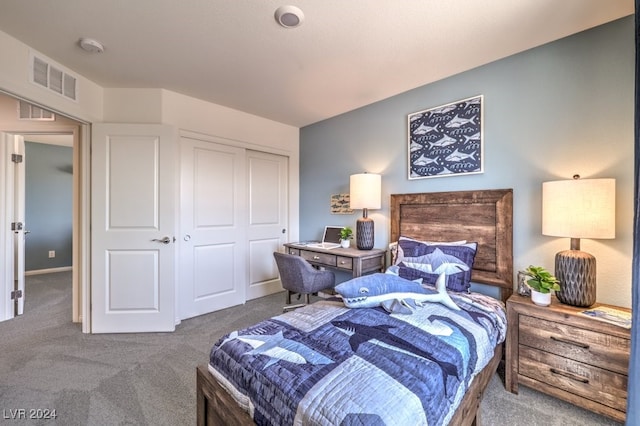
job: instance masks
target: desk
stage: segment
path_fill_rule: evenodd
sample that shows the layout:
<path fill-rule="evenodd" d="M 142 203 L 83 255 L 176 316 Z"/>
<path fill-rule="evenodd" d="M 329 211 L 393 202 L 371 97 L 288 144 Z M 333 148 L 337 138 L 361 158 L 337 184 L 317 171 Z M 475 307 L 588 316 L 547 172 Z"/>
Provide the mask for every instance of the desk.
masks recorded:
<path fill-rule="evenodd" d="M 352 273 L 354 278 L 370 272 L 384 272 L 386 263 L 386 250 L 381 249 L 363 250 L 359 250 L 355 248 L 342 248 L 326 249 L 311 247 L 293 243 L 284 244 L 287 253 L 302 257 L 314 266 L 325 267 Z"/>

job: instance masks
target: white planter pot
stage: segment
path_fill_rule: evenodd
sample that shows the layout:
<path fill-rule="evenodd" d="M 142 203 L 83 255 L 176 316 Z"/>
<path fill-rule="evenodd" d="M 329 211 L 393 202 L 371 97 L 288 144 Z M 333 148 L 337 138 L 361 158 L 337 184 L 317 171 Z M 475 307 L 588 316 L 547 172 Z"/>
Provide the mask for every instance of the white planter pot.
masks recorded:
<path fill-rule="evenodd" d="M 537 291 L 532 289 L 531 292 L 531 299 L 533 303 L 539 306 L 549 306 L 551 303 L 551 292 L 547 293 L 541 293 Z"/>
<path fill-rule="evenodd" d="M 344 240 L 341 240 L 341 244 L 340 242 L 342 248 L 349 248 L 350 246 L 350 240 L 348 239 Z"/>

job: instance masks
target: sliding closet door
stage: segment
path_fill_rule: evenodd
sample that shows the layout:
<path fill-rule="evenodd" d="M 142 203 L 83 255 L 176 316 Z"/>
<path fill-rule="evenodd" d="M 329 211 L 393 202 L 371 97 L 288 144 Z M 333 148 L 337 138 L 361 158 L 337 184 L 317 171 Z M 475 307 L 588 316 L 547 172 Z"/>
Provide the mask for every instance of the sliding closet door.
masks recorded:
<path fill-rule="evenodd" d="M 280 155 L 254 151 L 247 151 L 247 159 L 249 198 L 248 240 L 249 252 L 249 278 L 247 292 L 247 300 L 264 296 L 282 290 L 282 288 L 273 256 L 273 251 L 280 251 L 286 241 L 288 230 L 288 158 Z"/>
<path fill-rule="evenodd" d="M 184 319 L 245 303 L 247 198 L 246 193 L 246 162 L 244 149 L 208 141 L 182 137 L 180 141 L 181 146 L 180 245 L 180 274 L 178 290 L 180 318 Z"/>

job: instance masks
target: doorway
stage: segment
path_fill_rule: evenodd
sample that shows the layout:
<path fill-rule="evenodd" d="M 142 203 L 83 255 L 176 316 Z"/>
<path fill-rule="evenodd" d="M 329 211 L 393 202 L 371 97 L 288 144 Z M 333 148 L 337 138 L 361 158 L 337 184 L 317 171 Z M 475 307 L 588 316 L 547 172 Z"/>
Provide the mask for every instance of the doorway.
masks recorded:
<path fill-rule="evenodd" d="M 25 275 L 35 275 L 72 270 L 72 240 L 73 186 L 73 135 L 61 135 L 23 135 L 25 142 L 25 223 L 24 227 L 25 239 Z"/>
<path fill-rule="evenodd" d="M 24 110 L 25 101 L 21 101 L 9 95 L 0 93 L 0 132 L 6 135 L 21 135 L 29 142 L 34 142 L 38 145 L 43 143 L 67 146 L 71 156 L 71 163 L 59 164 L 59 174 L 65 175 L 67 180 L 71 182 L 72 191 L 69 209 L 72 218 L 67 225 L 70 229 L 65 243 L 65 247 L 71 247 L 70 264 L 72 279 L 72 303 L 69 307 L 70 320 L 74 322 L 83 322 L 83 313 L 84 307 L 81 282 L 80 257 L 81 248 L 79 246 L 81 225 L 80 214 L 80 177 L 78 173 L 80 161 L 80 139 L 84 131 L 82 123 L 64 116 L 59 116 L 52 112 L 30 105 L 39 117 L 25 117 Z M 13 277 L 3 273 L 0 285 L 1 320 L 11 319 L 15 316 L 14 303 L 10 296 L 16 285 L 13 281 Z M 10 239 L 21 239 L 8 233 L 0 234 L 0 261 L 5 265 L 13 265 L 13 269 L 24 270 L 24 264 L 18 268 L 10 259 L 14 258 L 13 245 L 6 242 Z M 8 176 L 4 172 L 0 178 L 0 193 L 7 194 Z M 53 248 L 45 252 L 48 260 L 51 250 L 51 259 L 61 260 L 62 251 Z M 29 236 L 29 224 L 23 219 L 26 225 L 22 232 Z M 11 138 L 5 138 L 2 150 L 6 152 L 6 145 Z M 51 210 L 45 207 L 45 212 Z M 23 297 L 29 297 L 24 292 Z"/>

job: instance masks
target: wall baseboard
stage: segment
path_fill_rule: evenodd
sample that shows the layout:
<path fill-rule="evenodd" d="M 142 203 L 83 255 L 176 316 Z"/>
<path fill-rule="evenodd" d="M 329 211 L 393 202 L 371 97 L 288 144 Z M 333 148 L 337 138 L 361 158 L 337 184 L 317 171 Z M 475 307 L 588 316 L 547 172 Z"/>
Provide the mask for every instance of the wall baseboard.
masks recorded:
<path fill-rule="evenodd" d="M 61 272 L 70 271 L 72 270 L 72 269 L 71 265 L 66 267 L 51 268 L 45 269 L 35 270 L 29 271 L 25 271 L 25 276 L 36 275 Z"/>

